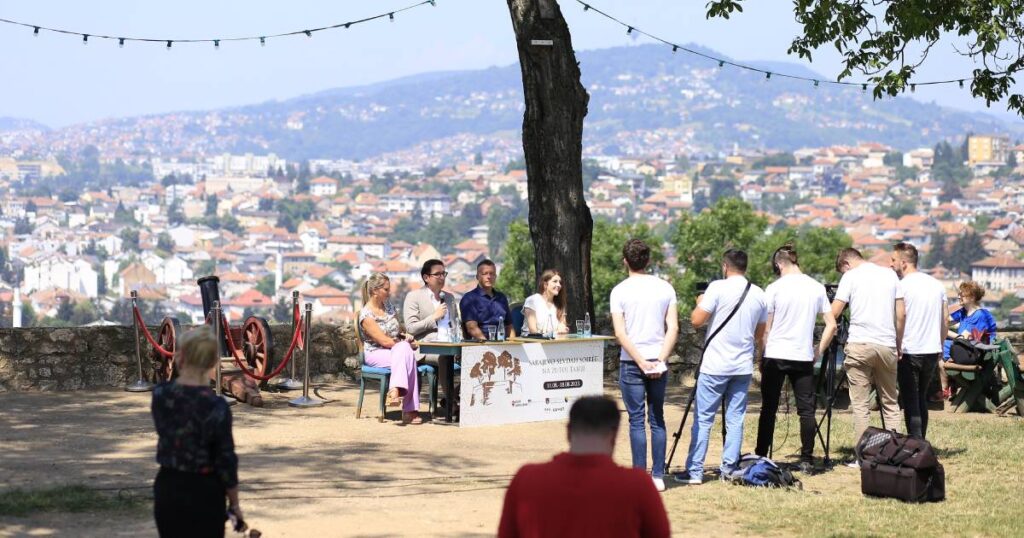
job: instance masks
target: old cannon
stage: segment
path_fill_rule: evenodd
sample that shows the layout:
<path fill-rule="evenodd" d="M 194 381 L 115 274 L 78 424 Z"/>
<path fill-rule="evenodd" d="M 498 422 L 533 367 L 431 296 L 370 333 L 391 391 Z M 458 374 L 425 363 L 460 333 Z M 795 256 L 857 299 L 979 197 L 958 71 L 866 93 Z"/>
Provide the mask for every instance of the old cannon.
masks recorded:
<path fill-rule="evenodd" d="M 256 405 L 261 405 L 258 383 L 270 378 L 279 372 L 280 368 L 271 375 L 265 375 L 272 356 L 273 340 L 269 325 L 264 318 L 253 316 L 246 318 L 241 326 L 232 326 L 222 314 L 213 315 L 214 306 L 220 303 L 219 278 L 215 276 L 207 276 L 198 280 L 206 325 L 213 325 L 215 317 L 220 319 L 219 334 L 221 357 L 231 357 L 239 367 L 239 371 L 221 373 L 220 385 L 240 400 Z M 174 352 L 182 329 L 180 323 L 175 317 L 166 317 L 162 321 L 156 334 L 149 339 L 153 347 L 151 353 L 155 382 L 166 381 L 175 378 Z"/>

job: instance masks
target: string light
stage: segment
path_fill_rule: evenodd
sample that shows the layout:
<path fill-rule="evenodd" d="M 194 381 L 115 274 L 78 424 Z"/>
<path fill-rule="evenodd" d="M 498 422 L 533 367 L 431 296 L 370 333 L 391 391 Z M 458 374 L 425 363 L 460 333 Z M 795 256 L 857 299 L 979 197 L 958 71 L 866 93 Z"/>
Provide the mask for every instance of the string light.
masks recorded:
<path fill-rule="evenodd" d="M 437 0 L 420 0 L 420 1 L 398 9 L 359 19 L 313 28 L 309 28 L 275 34 L 251 35 L 229 38 L 174 39 L 150 37 L 126 37 L 114 35 L 93 34 L 27 23 L 9 19 L 0 18 L 0 23 L 31 28 L 34 37 L 38 37 L 42 30 L 73 36 L 81 36 L 83 44 L 88 44 L 90 38 L 116 40 L 120 48 L 129 41 L 133 41 L 165 44 L 167 49 L 171 48 L 173 43 L 213 43 L 215 49 L 219 49 L 220 41 L 259 41 L 264 47 L 267 39 L 300 35 L 312 37 L 312 33 L 343 28 L 347 29 L 354 25 L 373 21 L 385 18 L 394 23 L 397 14 L 406 11 L 428 5 L 437 7 Z"/>
<path fill-rule="evenodd" d="M 770 80 L 773 74 L 783 78 L 811 82 L 817 87 L 823 82 L 830 85 L 852 87 L 861 86 L 862 91 L 867 91 L 868 82 L 829 80 L 822 80 L 809 77 L 784 73 L 773 73 L 761 68 L 729 61 L 712 55 L 677 44 L 633 26 L 610 14 L 581 0 L 574 0 L 582 6 L 584 12 L 592 11 L 627 29 L 627 35 L 632 35 L 634 31 L 656 41 L 671 47 L 673 52 L 681 50 L 690 54 L 717 62 L 719 68 L 723 68 L 726 63 L 739 69 L 765 74 L 765 80 Z M 937 85 L 958 83 L 962 88 L 965 80 L 973 80 L 973 78 L 965 79 L 938 80 L 911 84 L 911 92 L 915 91 L 917 85 Z"/>

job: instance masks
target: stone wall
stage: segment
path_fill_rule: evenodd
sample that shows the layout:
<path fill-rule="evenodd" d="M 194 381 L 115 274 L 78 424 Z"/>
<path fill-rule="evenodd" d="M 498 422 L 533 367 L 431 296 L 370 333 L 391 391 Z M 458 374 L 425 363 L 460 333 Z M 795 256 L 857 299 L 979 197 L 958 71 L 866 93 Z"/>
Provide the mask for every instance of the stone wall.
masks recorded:
<path fill-rule="evenodd" d="M 105 327 L 0 329 L 0 391 L 34 391 L 121 388 L 137 378 L 137 366 L 131 327 Z M 353 325 L 346 324 L 337 326 L 314 323 L 311 329 L 310 356 L 310 372 L 312 379 L 319 382 L 354 377 L 358 368 L 357 347 Z M 687 321 L 681 321 L 679 338 L 671 361 L 671 376 L 672 382 L 690 374 L 701 356 L 697 345 L 703 337 L 703 331 L 695 331 Z M 274 345 L 272 366 L 280 363 L 291 340 L 291 326 L 276 325 L 271 327 Z M 619 347 L 611 342 L 605 350 L 605 372 L 612 380 L 616 379 L 619 362 Z M 152 377 L 149 345 L 143 338 L 142 343 L 144 376 L 148 379 Z M 1010 338 L 1017 350 L 1024 350 L 1024 331 L 1000 333 Z M 296 352 L 296 377 L 302 378 L 304 353 Z M 595 333 L 611 334 L 610 322 L 598 323 Z M 150 327 L 152 333 L 158 328 Z"/>

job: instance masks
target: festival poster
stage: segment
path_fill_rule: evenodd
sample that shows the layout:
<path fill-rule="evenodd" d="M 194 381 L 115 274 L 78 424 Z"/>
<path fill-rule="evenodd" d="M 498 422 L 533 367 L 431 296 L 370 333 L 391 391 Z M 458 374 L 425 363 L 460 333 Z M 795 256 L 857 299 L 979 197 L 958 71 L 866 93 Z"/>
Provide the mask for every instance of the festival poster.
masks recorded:
<path fill-rule="evenodd" d="M 476 426 L 565 419 L 572 403 L 581 396 L 603 394 L 603 341 L 570 341 L 559 342 L 498 344 L 463 348 L 462 355 L 460 401 L 460 426 Z"/>

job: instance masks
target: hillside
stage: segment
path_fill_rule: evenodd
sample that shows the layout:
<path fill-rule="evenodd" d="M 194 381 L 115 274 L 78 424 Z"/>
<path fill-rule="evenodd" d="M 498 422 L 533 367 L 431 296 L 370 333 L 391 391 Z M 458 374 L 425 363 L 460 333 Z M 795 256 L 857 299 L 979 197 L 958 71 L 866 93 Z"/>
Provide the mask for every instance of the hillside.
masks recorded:
<path fill-rule="evenodd" d="M 585 135 L 588 148 L 614 153 L 644 150 L 639 133 L 658 132 L 660 137 L 685 140 L 694 151 L 714 151 L 739 146 L 783 149 L 876 140 L 905 150 L 971 132 L 1007 132 L 1015 136 L 1024 132 L 1022 125 L 987 115 L 958 111 L 903 98 L 875 101 L 859 88 L 813 87 L 810 83 L 765 77 L 731 68 L 719 70 L 712 62 L 680 53 L 675 55 L 663 46 L 647 45 L 579 52 L 584 83 L 591 95 Z M 199 152 L 274 152 L 287 158 L 363 158 L 463 132 L 483 135 L 520 128 L 523 108 L 518 65 L 481 70 L 424 74 L 363 87 L 335 89 L 290 99 L 212 111 L 178 113 L 95 122 L 47 133 L 44 144 L 66 146 L 66 141 L 90 139 L 107 148 L 164 154 L 193 154 Z M 771 69 L 814 76 L 808 69 L 795 64 L 772 64 Z"/>

